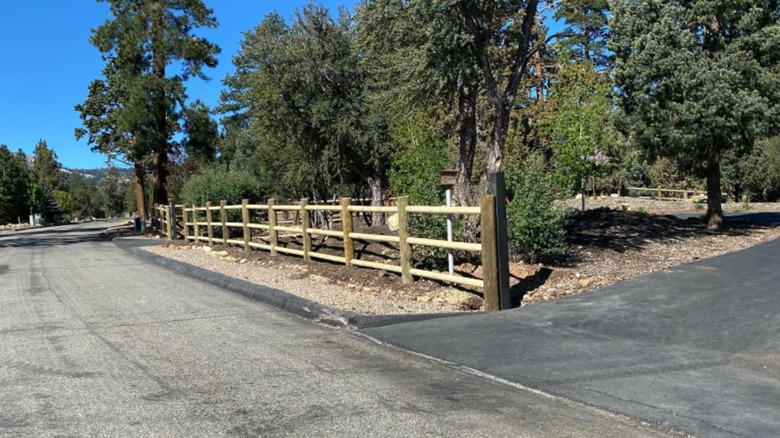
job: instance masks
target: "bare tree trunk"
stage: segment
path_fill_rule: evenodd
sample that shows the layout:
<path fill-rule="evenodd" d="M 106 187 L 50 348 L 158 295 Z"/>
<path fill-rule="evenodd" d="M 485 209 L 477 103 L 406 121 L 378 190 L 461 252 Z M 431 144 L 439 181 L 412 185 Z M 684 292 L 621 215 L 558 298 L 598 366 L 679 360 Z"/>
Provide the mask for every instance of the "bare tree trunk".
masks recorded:
<path fill-rule="evenodd" d="M 721 173 L 719 160 L 715 158 L 711 158 L 706 168 L 707 178 L 707 196 L 708 206 L 707 213 L 705 217 L 707 221 L 707 229 L 717 231 L 721 229 L 723 225 L 723 215 L 721 201 Z"/>
<path fill-rule="evenodd" d="M 381 176 L 376 176 L 367 178 L 367 180 L 371 193 L 371 206 L 383 206 L 382 197 L 382 180 Z M 374 212 L 371 216 L 371 226 L 379 226 L 384 225 L 385 221 L 384 213 L 378 213 Z"/>
<path fill-rule="evenodd" d="M 138 163 L 134 163 L 134 181 L 135 197 L 137 212 L 142 221 L 146 221 L 146 214 L 145 205 L 146 201 L 144 181 L 145 179 L 145 170 L 142 164 Z"/>

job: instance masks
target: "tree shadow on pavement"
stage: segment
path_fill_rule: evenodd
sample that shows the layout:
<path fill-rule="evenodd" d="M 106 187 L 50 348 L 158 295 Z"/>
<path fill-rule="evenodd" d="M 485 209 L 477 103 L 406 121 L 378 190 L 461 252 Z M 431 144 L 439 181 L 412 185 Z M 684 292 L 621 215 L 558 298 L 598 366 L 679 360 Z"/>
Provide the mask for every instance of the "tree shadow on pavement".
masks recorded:
<path fill-rule="evenodd" d="M 39 230 L 13 233 L 0 235 L 0 248 L 9 247 L 42 247 L 66 245 L 105 240 L 99 233 L 99 229 L 69 228 L 47 228 Z"/>
<path fill-rule="evenodd" d="M 733 236 L 746 235 L 749 229 L 772 227 L 772 220 L 780 221 L 780 213 L 763 213 L 759 216 L 743 215 L 726 218 L 726 225 L 722 231 L 709 231 L 701 217 L 680 217 L 673 215 L 657 215 L 638 212 L 603 209 L 595 209 L 579 213 L 569 219 L 566 228 L 567 243 L 572 247 L 608 249 L 618 252 L 624 252 L 628 250 L 641 250 L 648 244 L 694 237 L 713 235 L 728 235 Z"/>

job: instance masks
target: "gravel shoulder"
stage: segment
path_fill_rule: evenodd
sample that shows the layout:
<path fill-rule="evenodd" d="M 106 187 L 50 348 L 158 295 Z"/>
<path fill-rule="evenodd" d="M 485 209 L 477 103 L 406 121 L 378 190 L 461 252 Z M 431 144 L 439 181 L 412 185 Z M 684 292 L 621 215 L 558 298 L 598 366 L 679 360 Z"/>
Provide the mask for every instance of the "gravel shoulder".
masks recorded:
<path fill-rule="evenodd" d="M 780 228 L 775 226 L 738 223 L 721 232 L 709 232 L 697 219 L 681 219 L 668 213 L 700 213 L 690 201 L 660 201 L 642 198 L 606 198 L 587 200 L 588 211 L 578 213 L 569 219 L 567 226 L 568 253 L 563 257 L 536 264 L 518 262 L 510 264 L 513 304 L 522 306 L 576 295 L 683 264 L 740 250 L 780 237 Z M 451 287 L 424 279 L 405 286 L 394 273 L 319 262 L 305 262 L 299 258 L 254 251 L 248 253 L 237 247 L 226 248 L 216 245 L 212 248 L 180 242 L 164 243 L 143 248 L 151 253 L 257 284 L 277 289 L 337 309 L 359 315 L 406 315 L 480 311 L 482 307 L 482 298 L 479 290 Z M 480 267 L 465 263 L 455 267 L 461 274 L 481 278 L 482 273 Z M 780 212 L 780 204 L 752 204 L 751 211 Z M 724 204 L 724 211 L 737 211 L 745 205 Z"/>
<path fill-rule="evenodd" d="M 399 282 L 398 287 L 382 287 L 375 285 L 363 285 L 358 278 L 335 278 L 323 275 L 321 269 L 330 265 L 313 262 L 306 265 L 279 255 L 277 260 L 259 260 L 256 253 L 247 254 L 240 250 L 209 250 L 209 246 L 180 245 L 145 246 L 145 251 L 256 284 L 273 288 L 341 310 L 360 315 L 399 315 L 448 313 L 466 310 L 463 303 L 476 301 L 480 306 L 482 301 L 470 293 L 429 284 L 431 291 L 438 289 L 435 293 L 424 295 L 425 285 L 420 283 L 415 287 L 402 287 L 397 278 L 391 279 Z M 358 271 L 358 268 L 329 267 L 335 270 Z M 378 277 L 377 271 L 367 271 Z M 362 275 L 367 270 L 359 270 Z"/>

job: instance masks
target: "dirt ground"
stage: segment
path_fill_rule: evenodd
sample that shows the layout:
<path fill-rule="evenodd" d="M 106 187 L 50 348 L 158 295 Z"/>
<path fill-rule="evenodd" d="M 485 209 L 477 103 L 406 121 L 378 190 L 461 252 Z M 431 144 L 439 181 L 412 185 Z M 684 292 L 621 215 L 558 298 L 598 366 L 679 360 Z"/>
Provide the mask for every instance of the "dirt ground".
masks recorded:
<path fill-rule="evenodd" d="M 510 263 L 513 304 L 517 306 L 558 299 L 586 292 L 682 264 L 746 248 L 779 237 L 780 228 L 758 225 L 736 224 L 720 232 L 708 232 L 702 221 L 695 218 L 681 219 L 666 213 L 703 213 L 690 202 L 660 201 L 638 198 L 588 199 L 588 210 L 574 214 L 567 222 L 567 241 L 570 249 L 565 256 L 539 264 Z M 457 289 L 461 297 L 454 310 L 478 310 L 482 303 L 480 290 L 456 287 L 422 279 L 410 285 L 401 284 L 399 275 L 390 272 L 348 267 L 328 262 L 305 262 L 299 257 L 280 255 L 272 256 L 264 251 L 244 252 L 239 246 L 227 249 L 231 257 L 296 273 L 295 277 L 338 286 L 363 293 L 367 291 L 383 291 L 387 299 L 403 301 L 446 301 L 445 293 Z M 394 244 L 355 242 L 356 258 L 398 264 L 398 250 Z M 313 251 L 333 254 L 341 254 L 341 240 L 334 238 L 314 238 Z M 456 265 L 456 274 L 481 278 L 481 268 L 470 263 Z M 356 220 L 357 231 L 379 234 L 391 234 L 387 227 L 371 228 Z M 301 248 L 300 236 L 281 236 L 280 244 L 293 248 Z M 780 204 L 753 205 L 750 211 L 780 211 Z M 744 210 L 746 206 L 725 204 L 725 211 Z M 472 299 L 462 299 L 465 291 Z M 183 241 L 171 245 L 185 245 Z M 215 249 L 224 249 L 215 244 Z"/>

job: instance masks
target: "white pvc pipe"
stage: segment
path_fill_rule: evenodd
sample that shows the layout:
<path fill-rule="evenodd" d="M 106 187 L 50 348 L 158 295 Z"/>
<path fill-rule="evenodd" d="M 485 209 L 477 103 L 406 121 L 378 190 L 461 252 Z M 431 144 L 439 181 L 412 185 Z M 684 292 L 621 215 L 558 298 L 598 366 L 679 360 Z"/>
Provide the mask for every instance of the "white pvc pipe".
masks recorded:
<path fill-rule="evenodd" d="M 452 214 L 447 214 L 447 241 L 450 242 L 453 240 L 452 221 Z M 448 270 L 450 275 L 453 275 L 454 271 L 454 258 L 452 252 L 448 250 Z M 446 189 L 446 206 L 449 207 L 451 206 L 451 189 Z"/>

